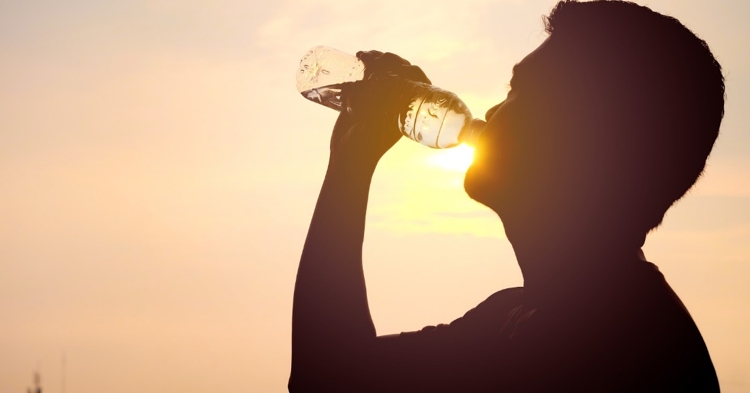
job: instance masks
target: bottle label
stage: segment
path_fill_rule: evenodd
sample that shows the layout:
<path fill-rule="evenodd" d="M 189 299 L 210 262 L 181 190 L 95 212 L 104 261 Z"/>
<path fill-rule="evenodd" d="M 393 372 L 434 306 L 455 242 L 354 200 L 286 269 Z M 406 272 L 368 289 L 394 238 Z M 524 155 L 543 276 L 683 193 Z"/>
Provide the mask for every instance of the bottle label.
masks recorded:
<path fill-rule="evenodd" d="M 459 134 L 464 127 L 471 119 L 470 113 L 463 103 L 453 93 L 424 84 L 411 82 L 405 85 L 408 90 L 405 95 L 412 97 L 405 112 L 399 113 L 398 120 L 400 131 L 409 138 L 434 148 L 445 148 L 454 146 L 459 144 Z"/>

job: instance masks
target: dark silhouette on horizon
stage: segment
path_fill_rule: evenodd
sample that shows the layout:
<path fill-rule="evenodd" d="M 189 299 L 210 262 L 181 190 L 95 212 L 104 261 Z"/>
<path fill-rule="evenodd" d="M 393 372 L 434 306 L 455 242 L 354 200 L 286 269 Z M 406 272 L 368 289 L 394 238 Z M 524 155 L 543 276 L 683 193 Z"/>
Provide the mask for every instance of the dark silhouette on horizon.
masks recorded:
<path fill-rule="evenodd" d="M 348 104 L 353 111 L 342 111 L 333 129 L 329 163 L 301 257 L 294 295 L 290 392 L 719 392 L 719 385 L 707 347 L 690 314 L 654 264 L 647 262 L 641 250 L 647 234 L 661 223 L 666 211 L 690 189 L 702 172 L 719 131 L 724 112 L 724 81 L 721 68 L 706 44 L 677 20 L 632 3 L 616 1 L 575 2 L 562 0 L 545 19 L 548 40 L 516 65 L 507 98 L 486 113 L 487 128 L 476 144 L 474 162 L 465 175 L 466 194 L 498 213 L 523 275 L 524 287 L 502 289 L 455 321 L 397 335 L 377 336 L 369 311 L 362 262 L 366 208 L 371 179 L 380 158 L 401 138 L 386 98 L 395 77 L 431 83 L 422 70 L 394 54 L 375 51 L 357 53 L 367 67 L 366 80 L 349 87 Z"/>
<path fill-rule="evenodd" d="M 39 372 L 35 371 L 33 374 L 33 378 L 34 386 L 33 388 L 27 388 L 27 393 L 42 393 L 41 382 L 41 377 Z"/>

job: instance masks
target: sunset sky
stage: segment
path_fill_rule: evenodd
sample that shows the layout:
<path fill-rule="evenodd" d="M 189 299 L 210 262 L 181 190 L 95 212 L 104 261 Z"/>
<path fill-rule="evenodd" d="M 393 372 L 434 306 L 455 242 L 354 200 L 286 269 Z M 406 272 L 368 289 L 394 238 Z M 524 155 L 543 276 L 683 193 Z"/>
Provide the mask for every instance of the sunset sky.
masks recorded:
<path fill-rule="evenodd" d="M 541 17 L 554 6 L 555 0 L 366 1 L 280 0 L 181 0 L 69 1 L 31 0 L 0 3 L 0 393 L 21 393 L 31 386 L 33 371 L 40 371 L 44 393 L 57 393 L 63 390 L 62 356 L 66 356 L 66 393 L 228 392 L 285 393 L 290 364 L 291 308 L 296 267 L 327 162 L 329 137 L 337 112 L 303 99 L 295 89 L 295 70 L 306 49 L 323 44 L 351 53 L 371 49 L 394 52 L 422 67 L 434 84 L 459 94 L 477 117 L 505 98 L 512 66 L 545 39 Z M 710 350 L 724 393 L 750 393 L 750 122 L 750 40 L 750 2 L 734 0 L 650 0 L 639 2 L 678 18 L 707 42 L 725 70 L 728 100 L 722 130 L 704 176 L 694 190 L 668 213 L 664 224 L 647 238 L 646 258 L 657 264 L 696 320 Z M 491 211 L 467 198 L 462 188 L 463 170 L 451 168 L 450 151 L 436 151 L 404 139 L 383 159 L 375 176 L 370 197 L 364 256 L 370 307 L 379 334 L 413 330 L 455 319 L 499 289 L 523 283 L 500 221 Z"/>

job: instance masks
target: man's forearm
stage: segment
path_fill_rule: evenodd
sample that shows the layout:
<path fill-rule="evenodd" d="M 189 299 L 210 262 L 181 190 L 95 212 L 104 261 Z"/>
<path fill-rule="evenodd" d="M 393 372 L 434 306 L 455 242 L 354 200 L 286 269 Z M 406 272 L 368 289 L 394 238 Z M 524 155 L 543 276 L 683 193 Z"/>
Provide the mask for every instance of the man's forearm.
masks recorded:
<path fill-rule="evenodd" d="M 375 339 L 375 331 L 368 307 L 362 262 L 362 245 L 364 236 L 367 201 L 373 168 L 364 171 L 330 164 L 313 216 L 301 257 L 294 294 L 292 345 L 292 379 L 327 378 L 326 374 L 342 367 L 344 363 L 351 361 L 368 342 Z"/>

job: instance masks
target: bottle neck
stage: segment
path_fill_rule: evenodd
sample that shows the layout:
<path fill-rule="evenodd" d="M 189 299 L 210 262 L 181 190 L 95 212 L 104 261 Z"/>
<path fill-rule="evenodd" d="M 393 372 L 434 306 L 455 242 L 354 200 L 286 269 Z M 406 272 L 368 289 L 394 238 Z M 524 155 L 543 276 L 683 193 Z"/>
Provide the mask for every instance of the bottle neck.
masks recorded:
<path fill-rule="evenodd" d="M 479 136 L 485 129 L 487 125 L 485 121 L 478 119 L 473 119 L 464 127 L 459 136 L 459 141 L 469 146 L 474 147 Z"/>

